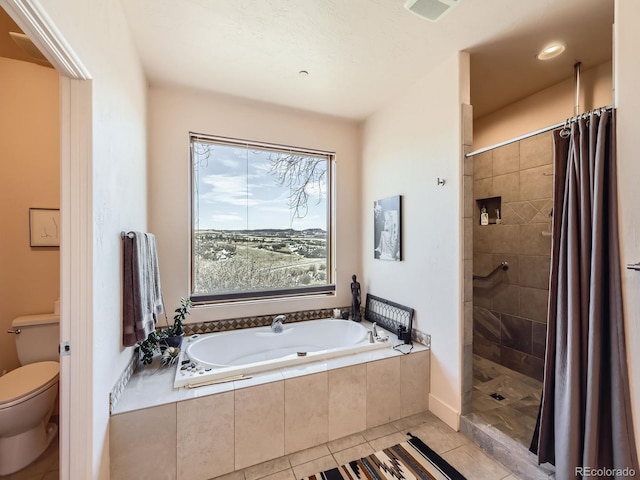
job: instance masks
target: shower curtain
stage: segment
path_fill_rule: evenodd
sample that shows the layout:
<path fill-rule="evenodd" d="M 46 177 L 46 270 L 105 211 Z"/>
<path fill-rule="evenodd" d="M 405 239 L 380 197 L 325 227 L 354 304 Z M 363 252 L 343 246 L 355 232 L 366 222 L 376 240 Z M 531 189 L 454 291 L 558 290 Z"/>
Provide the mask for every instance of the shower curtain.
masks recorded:
<path fill-rule="evenodd" d="M 538 433 L 538 458 L 540 463 L 548 462 L 556 464 L 556 479 L 593 477 L 597 468 L 620 469 L 605 478 L 633 478 L 622 470 L 632 468 L 638 473 L 638 463 L 633 429 L 625 347 L 618 234 L 615 123 L 615 112 L 604 109 L 581 116 L 563 129 L 554 132 L 555 152 L 555 176 L 553 242 L 550 287 L 547 344 L 543 393 Z"/>

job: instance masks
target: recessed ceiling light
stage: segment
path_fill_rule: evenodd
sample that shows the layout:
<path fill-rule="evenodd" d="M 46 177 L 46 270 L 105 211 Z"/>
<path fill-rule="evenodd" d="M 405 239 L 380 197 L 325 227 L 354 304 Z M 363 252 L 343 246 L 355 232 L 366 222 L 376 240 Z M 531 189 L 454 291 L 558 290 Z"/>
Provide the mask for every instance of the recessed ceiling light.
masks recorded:
<path fill-rule="evenodd" d="M 309 74 L 310 73 L 306 70 L 301 70 L 297 73 L 299 73 L 299 75 L 304 76 L 308 76 Z"/>
<path fill-rule="evenodd" d="M 537 56 L 537 59 L 542 60 L 548 60 L 557 57 L 565 51 L 566 47 L 563 43 L 552 43 L 547 46 L 540 51 Z"/>

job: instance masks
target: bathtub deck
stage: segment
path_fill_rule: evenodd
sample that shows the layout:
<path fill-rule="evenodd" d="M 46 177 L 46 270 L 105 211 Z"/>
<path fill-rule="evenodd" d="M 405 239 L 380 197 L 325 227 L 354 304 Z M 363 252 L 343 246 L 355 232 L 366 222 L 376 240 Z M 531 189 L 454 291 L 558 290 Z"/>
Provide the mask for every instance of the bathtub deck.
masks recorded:
<path fill-rule="evenodd" d="M 267 383 L 303 376 L 395 357 L 403 355 L 391 347 L 399 343 L 389 340 L 389 347 L 320 361 L 253 374 L 250 378 L 242 380 L 194 388 L 174 388 L 174 382 L 176 374 L 176 366 L 168 367 L 161 366 L 157 357 L 151 365 L 139 367 L 128 382 L 121 396 L 113 408 L 112 414 L 118 414 L 201 397 Z M 424 345 L 414 342 L 412 353 L 428 350 Z M 408 351 L 409 346 L 400 345 L 401 351 Z"/>

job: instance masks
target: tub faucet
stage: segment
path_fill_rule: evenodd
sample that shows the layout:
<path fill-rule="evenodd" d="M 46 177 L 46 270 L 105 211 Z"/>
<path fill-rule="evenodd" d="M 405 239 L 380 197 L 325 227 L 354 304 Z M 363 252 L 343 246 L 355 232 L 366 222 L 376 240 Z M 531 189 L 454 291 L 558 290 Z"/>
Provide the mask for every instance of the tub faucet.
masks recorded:
<path fill-rule="evenodd" d="M 376 325 L 377 325 L 376 322 L 373 322 L 372 329 L 368 331 L 369 335 L 369 343 L 375 343 L 377 339 L 378 335 Z"/>
<path fill-rule="evenodd" d="M 274 333 L 278 333 L 282 332 L 283 328 L 283 322 L 285 321 L 286 317 L 285 315 L 277 315 L 273 320 L 272 325 L 271 323 L 271 328 Z"/>

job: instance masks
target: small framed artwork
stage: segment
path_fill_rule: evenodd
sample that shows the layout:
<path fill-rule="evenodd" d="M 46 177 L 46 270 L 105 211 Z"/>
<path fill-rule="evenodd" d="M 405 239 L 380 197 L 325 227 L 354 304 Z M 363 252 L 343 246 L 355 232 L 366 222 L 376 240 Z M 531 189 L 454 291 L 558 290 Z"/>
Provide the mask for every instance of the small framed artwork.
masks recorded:
<path fill-rule="evenodd" d="M 29 211 L 30 240 L 30 247 L 59 247 L 60 243 L 60 209 L 30 208 Z"/>
<path fill-rule="evenodd" d="M 401 195 L 391 197 L 385 198 L 374 202 L 374 258 L 382 260 L 402 261 L 401 248 Z"/>

